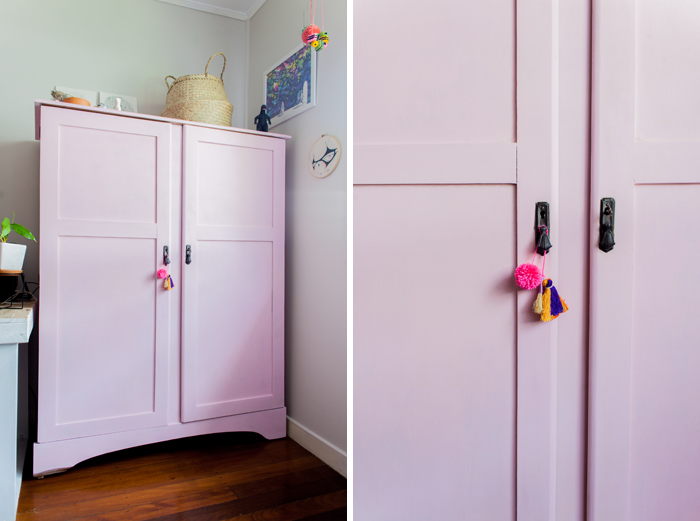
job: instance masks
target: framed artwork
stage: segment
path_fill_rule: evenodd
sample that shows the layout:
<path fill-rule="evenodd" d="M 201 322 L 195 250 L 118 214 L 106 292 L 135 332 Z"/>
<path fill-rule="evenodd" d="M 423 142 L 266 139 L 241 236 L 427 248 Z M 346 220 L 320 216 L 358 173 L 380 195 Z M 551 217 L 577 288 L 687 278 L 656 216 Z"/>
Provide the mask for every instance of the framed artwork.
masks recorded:
<path fill-rule="evenodd" d="M 283 122 L 315 106 L 316 102 L 316 52 L 313 48 L 302 43 L 290 53 L 267 70 L 264 77 L 264 98 L 270 120 L 271 127 Z"/>

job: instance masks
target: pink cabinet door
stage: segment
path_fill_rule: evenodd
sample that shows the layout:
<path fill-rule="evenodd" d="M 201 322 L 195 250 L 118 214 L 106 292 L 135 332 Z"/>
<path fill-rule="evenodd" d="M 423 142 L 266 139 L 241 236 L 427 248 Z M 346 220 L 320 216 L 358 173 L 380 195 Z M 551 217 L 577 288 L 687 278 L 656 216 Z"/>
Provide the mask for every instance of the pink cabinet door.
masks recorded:
<path fill-rule="evenodd" d="M 41 297 L 38 442 L 44 442 L 166 425 L 169 303 L 170 298 L 155 275 L 162 262 L 162 251 L 171 238 L 170 205 L 171 127 L 167 124 L 47 107 L 41 107 L 41 228 L 40 249 Z"/>
<path fill-rule="evenodd" d="M 285 141 L 280 139 L 184 126 L 184 249 L 190 247 L 190 264 L 183 256 L 182 375 L 182 420 L 186 422 L 283 407 L 284 277 L 284 163 Z"/>
<path fill-rule="evenodd" d="M 535 203 L 550 202 L 553 254 L 547 258 L 547 272 L 556 282 L 562 241 L 559 235 L 558 90 L 557 2 L 512 1 L 449 1 L 432 10 L 419 3 L 387 0 L 354 2 L 354 139 L 353 375 L 354 383 L 354 516 L 365 521 L 436 519 L 553 520 L 574 517 L 557 515 L 557 323 L 543 324 L 531 310 L 535 291 L 518 291 L 512 276 L 517 263 L 530 262 L 534 249 Z M 389 34 L 379 54 L 371 34 Z M 417 27 L 434 32 L 425 41 Z"/>
<path fill-rule="evenodd" d="M 698 28 L 700 5 L 696 1 L 660 2 L 652 0 L 594 1 L 593 42 L 592 188 L 591 215 L 592 242 L 596 245 L 601 197 L 612 197 L 616 199 L 615 248 L 607 254 L 593 246 L 591 253 L 590 408 L 589 429 L 589 518 L 593 521 L 638 521 L 691 520 L 700 518 L 700 325 L 700 182 L 700 35 Z"/>

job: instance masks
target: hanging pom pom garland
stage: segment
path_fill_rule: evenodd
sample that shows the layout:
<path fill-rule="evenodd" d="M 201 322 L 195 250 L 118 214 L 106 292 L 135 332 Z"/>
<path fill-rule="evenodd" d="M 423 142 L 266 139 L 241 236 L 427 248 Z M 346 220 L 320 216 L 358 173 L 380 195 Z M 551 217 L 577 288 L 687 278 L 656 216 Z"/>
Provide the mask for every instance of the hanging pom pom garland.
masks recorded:
<path fill-rule="evenodd" d="M 533 289 L 540 285 L 542 280 L 542 273 L 539 267 L 534 264 L 535 257 L 533 254 L 533 259 L 531 263 L 524 263 L 517 267 L 514 273 L 516 282 L 522 289 Z"/>
<path fill-rule="evenodd" d="M 532 307 L 532 311 L 540 315 L 541 321 L 548 322 L 553 320 L 569 309 L 566 303 L 560 296 L 551 279 L 544 279 L 544 274 L 546 259 L 546 249 L 543 256 L 542 270 L 534 264 L 536 252 L 531 263 L 524 263 L 517 267 L 514 273 L 517 285 L 524 289 L 533 289 L 539 286 L 539 292 Z M 548 236 L 548 230 L 544 231 Z"/>
<path fill-rule="evenodd" d="M 319 51 L 325 49 L 328 44 L 329 40 L 327 33 L 327 32 L 323 31 L 321 32 L 320 32 L 315 43 L 314 47 L 316 51 Z"/>
<path fill-rule="evenodd" d="M 315 10 L 314 0 L 310 0 L 310 24 L 305 27 L 302 32 L 302 42 L 307 45 L 309 45 L 317 51 L 325 49 L 328 44 L 329 40 L 327 33 L 323 29 L 324 25 L 323 8 L 323 0 L 321 0 L 322 6 L 322 27 L 320 28 L 314 24 Z"/>
<path fill-rule="evenodd" d="M 312 24 L 305 27 L 302 32 L 302 42 L 308 45 L 312 45 L 317 39 L 321 31 L 319 27 Z"/>
<path fill-rule="evenodd" d="M 156 274 L 159 279 L 164 279 L 164 290 L 170 290 L 175 287 L 170 274 L 169 275 L 167 267 L 164 263 L 161 268 L 157 270 Z"/>

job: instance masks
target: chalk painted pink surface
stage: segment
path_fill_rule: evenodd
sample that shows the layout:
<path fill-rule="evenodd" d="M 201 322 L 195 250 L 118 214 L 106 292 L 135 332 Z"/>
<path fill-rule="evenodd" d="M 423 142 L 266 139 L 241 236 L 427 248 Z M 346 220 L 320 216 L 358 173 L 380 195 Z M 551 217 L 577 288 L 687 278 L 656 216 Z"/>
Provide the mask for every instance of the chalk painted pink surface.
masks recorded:
<path fill-rule="evenodd" d="M 211 129 L 193 129 L 192 135 L 206 138 L 203 152 L 188 154 L 197 161 L 188 169 L 181 164 L 187 131 L 170 123 L 47 106 L 41 109 L 41 256 L 42 306 L 39 388 L 39 442 L 35 447 L 34 474 L 41 474 L 66 468 L 83 459 L 111 450 L 183 436 L 248 428 L 275 437 L 284 436 L 286 420 L 283 398 L 283 343 L 284 139 Z M 204 188 L 191 194 L 190 204 L 207 226 L 184 233 L 182 220 L 187 221 L 187 194 L 182 194 L 183 172 L 188 172 L 190 183 Z M 164 245 L 169 245 L 174 290 L 166 291 L 155 273 L 162 266 Z M 190 428 L 180 423 L 195 419 L 184 412 L 189 403 L 207 406 Z M 186 265 L 183 238 L 194 246 L 192 265 Z M 201 276 L 188 279 L 187 268 L 201 265 Z M 228 149 L 223 155 L 211 150 L 214 142 Z M 186 347 L 194 352 L 192 364 L 183 351 Z M 194 306 L 183 306 L 183 295 L 190 298 Z M 197 387 L 186 387 L 189 373 Z"/>
<path fill-rule="evenodd" d="M 464 52 L 435 54 L 415 34 L 415 26 L 430 26 L 423 8 L 392 2 L 355 2 L 355 27 L 360 33 L 384 32 L 392 17 L 377 17 L 377 12 L 403 12 L 391 27 L 391 62 L 376 54 L 367 38 L 356 38 L 354 72 L 355 139 L 354 274 L 354 431 L 355 515 L 367 520 L 447 518 L 502 519 L 557 520 L 557 472 L 558 400 L 580 408 L 580 388 L 559 397 L 558 325 L 544 326 L 531 311 L 534 292 L 517 292 L 512 273 L 516 265 L 532 258 L 534 207 L 537 201 L 548 201 L 552 209 L 552 241 L 559 242 L 559 91 L 559 13 L 556 2 L 522 2 L 449 2 L 440 6 L 440 23 L 471 24 L 449 33 L 450 43 Z M 392 70 L 404 68 L 408 72 L 392 100 L 393 118 L 376 118 L 386 107 L 386 96 L 375 85 Z M 566 495 L 562 515 L 582 516 L 582 490 Z M 581 447 L 582 425 L 569 422 L 561 430 L 576 433 L 575 446 Z M 548 258 L 547 273 L 556 280 L 559 272 L 557 253 Z M 582 482 L 580 460 L 577 474 L 566 478 L 569 489 Z"/>
<path fill-rule="evenodd" d="M 360 67 L 361 77 L 355 77 L 353 91 L 355 144 L 422 144 L 511 143 L 515 141 L 515 6 L 513 0 L 494 0 L 486 2 L 448 0 L 433 10 L 418 0 L 395 1 L 391 0 L 375 1 L 362 0 L 353 4 L 355 37 L 353 44 L 354 65 Z M 381 53 L 368 35 L 387 35 L 382 40 Z M 386 91 L 378 86 L 384 80 L 391 86 Z M 366 81 L 371 70 L 374 81 Z M 434 34 L 436 40 L 434 45 L 430 44 Z"/>
<path fill-rule="evenodd" d="M 286 407 L 252 413 L 230 416 L 197 422 L 177 423 L 162 427 L 149 428 L 75 439 L 69 439 L 46 443 L 35 443 L 33 447 L 34 461 L 34 475 L 46 475 L 64 471 L 85 460 L 103 454 L 132 447 L 174 439 L 221 432 L 245 431 L 258 433 L 269 439 L 282 438 L 286 436 Z"/>
<path fill-rule="evenodd" d="M 700 77 L 694 64 L 698 62 L 698 4 L 688 1 L 671 4 L 642 0 L 614 3 L 595 1 L 593 28 L 594 47 L 593 78 L 591 233 L 598 230 L 599 198 L 616 198 L 615 249 L 607 254 L 595 249 L 591 253 L 591 344 L 589 462 L 589 515 L 591 520 L 653 521 L 697 519 L 699 510 L 700 464 L 697 435 L 700 418 L 700 397 L 696 374 L 700 371 L 698 318 L 700 310 L 694 297 L 700 288 L 696 265 L 700 257 L 699 213 L 700 181 L 697 164 L 700 99 L 696 90 Z"/>
<path fill-rule="evenodd" d="M 172 232 L 169 217 L 170 125 L 47 108 L 44 112 L 41 157 L 41 222 L 40 265 L 42 297 L 39 398 L 38 442 L 44 442 L 166 424 L 168 344 L 168 298 L 154 274 L 162 259 L 161 253 Z M 126 140 L 133 146 L 134 157 L 143 159 L 134 173 L 125 172 L 126 180 L 120 180 L 114 165 L 134 166 L 133 160 L 118 159 L 129 152 L 121 147 Z M 145 194 L 130 201 L 126 196 L 133 174 L 143 179 Z"/>
<path fill-rule="evenodd" d="M 183 373 L 182 416 L 184 422 L 283 406 L 284 276 L 284 141 L 254 136 L 240 136 L 187 126 L 184 133 L 184 182 L 185 214 L 184 245 L 190 245 L 192 262 L 183 266 Z"/>
<path fill-rule="evenodd" d="M 395 186 L 355 186 L 354 193 L 354 426 L 354 514 L 357 519 L 462 519 L 466 511 L 476 519 L 515 519 L 516 302 L 510 271 L 515 258 L 515 241 L 498 239 L 506 235 L 513 236 L 515 189 L 513 185 Z M 487 226 L 470 226 L 496 206 L 503 217 Z"/>

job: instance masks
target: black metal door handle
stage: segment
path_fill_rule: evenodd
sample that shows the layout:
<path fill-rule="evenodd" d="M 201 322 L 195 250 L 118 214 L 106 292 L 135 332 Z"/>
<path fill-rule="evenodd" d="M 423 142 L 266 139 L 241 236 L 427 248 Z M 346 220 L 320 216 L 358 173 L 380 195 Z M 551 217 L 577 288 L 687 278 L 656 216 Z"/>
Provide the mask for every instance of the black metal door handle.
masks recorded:
<path fill-rule="evenodd" d="M 171 262 L 169 256 L 169 248 L 166 244 L 163 248 L 163 264 L 167 266 Z"/>
<path fill-rule="evenodd" d="M 614 234 L 615 202 L 614 198 L 601 198 L 600 215 L 599 240 L 599 249 L 606 253 L 611 251 L 615 246 Z"/>
<path fill-rule="evenodd" d="M 186 245 L 186 261 L 185 259 L 186 264 L 190 265 L 192 261 L 191 254 L 191 247 L 190 245 Z"/>
<path fill-rule="evenodd" d="M 550 219 L 549 204 L 546 202 L 538 202 L 536 205 L 535 228 L 536 234 L 536 243 L 537 253 L 540 255 L 544 255 L 549 252 L 552 246 L 549 236 Z"/>

